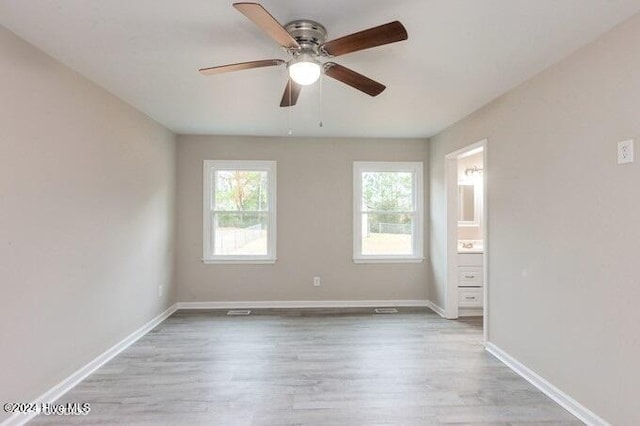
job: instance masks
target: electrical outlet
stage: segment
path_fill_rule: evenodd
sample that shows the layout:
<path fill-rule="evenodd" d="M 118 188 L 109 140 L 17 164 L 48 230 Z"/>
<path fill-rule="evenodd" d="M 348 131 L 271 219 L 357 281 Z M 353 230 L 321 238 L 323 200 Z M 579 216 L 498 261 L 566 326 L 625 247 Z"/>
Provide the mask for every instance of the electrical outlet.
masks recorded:
<path fill-rule="evenodd" d="M 158 288 L 158 296 L 159 298 L 163 296 L 164 285 L 163 287 L 163 285 L 159 285 Z"/>
<path fill-rule="evenodd" d="M 322 284 L 321 283 L 320 277 L 317 276 L 313 278 L 313 286 L 318 287 Z"/>
<path fill-rule="evenodd" d="M 623 141 L 617 143 L 618 151 L 618 164 L 632 163 L 634 160 L 634 151 L 633 149 L 634 145 L 634 141 L 631 139 Z"/>

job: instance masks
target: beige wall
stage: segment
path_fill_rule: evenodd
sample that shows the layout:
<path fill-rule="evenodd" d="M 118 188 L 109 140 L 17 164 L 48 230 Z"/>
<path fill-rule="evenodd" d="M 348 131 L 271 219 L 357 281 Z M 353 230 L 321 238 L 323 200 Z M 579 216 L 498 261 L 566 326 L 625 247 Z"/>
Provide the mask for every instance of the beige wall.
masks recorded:
<path fill-rule="evenodd" d="M 431 171 L 432 258 L 434 277 L 428 294 L 442 305 L 444 270 L 444 154 L 488 137 L 489 245 L 489 312 L 490 340 L 594 412 L 613 424 L 640 424 L 640 416 L 636 402 L 640 380 L 640 341 L 638 330 L 640 322 L 640 282 L 637 262 L 640 237 L 640 158 L 634 164 L 616 165 L 616 143 L 627 138 L 636 138 L 636 151 L 640 150 L 640 14 L 535 78 L 433 138 L 430 145 Z"/>
<path fill-rule="evenodd" d="M 183 302 L 202 301 L 322 300 L 427 299 L 427 263 L 411 264 L 353 264 L 352 257 L 352 165 L 354 160 L 377 161 L 425 161 L 425 177 L 428 146 L 425 140 L 347 139 L 323 139 L 192 136 L 178 136 L 178 214 L 177 279 L 179 286 L 179 300 Z M 201 262 L 202 252 L 202 161 L 211 159 L 277 160 L 277 263 L 273 265 L 206 265 Z M 321 276 L 321 287 L 312 287 L 313 276 Z"/>
<path fill-rule="evenodd" d="M 29 402 L 163 311 L 175 301 L 175 289 L 172 283 L 175 138 L 171 133 L 124 103 L 0 27 L 0 181 L 0 345 L 0 402 Z M 158 298 L 158 284 L 164 285 L 165 295 Z"/>

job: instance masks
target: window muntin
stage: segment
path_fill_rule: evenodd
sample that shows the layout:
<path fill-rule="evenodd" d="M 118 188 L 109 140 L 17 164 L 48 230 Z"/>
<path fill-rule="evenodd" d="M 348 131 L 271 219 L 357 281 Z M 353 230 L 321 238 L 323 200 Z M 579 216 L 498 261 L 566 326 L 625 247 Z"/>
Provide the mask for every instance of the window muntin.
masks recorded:
<path fill-rule="evenodd" d="M 354 258 L 355 262 L 372 261 L 422 261 L 422 163 L 416 162 L 354 162 Z"/>
<path fill-rule="evenodd" d="M 276 167 L 275 162 L 267 161 L 205 161 L 205 198 L 204 213 L 205 217 L 204 252 L 204 261 L 208 263 L 235 263 L 239 262 L 258 263 L 275 261 L 275 191 Z"/>

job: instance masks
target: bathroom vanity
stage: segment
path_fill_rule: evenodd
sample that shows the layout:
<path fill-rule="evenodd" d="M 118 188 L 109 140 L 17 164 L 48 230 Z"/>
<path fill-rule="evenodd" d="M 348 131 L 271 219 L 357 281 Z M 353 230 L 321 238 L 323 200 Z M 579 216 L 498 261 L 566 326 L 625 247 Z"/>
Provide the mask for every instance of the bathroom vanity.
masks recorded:
<path fill-rule="evenodd" d="M 480 316 L 483 314 L 484 286 L 484 276 L 483 253 L 470 248 L 464 249 L 458 252 L 458 298 L 459 316 Z"/>

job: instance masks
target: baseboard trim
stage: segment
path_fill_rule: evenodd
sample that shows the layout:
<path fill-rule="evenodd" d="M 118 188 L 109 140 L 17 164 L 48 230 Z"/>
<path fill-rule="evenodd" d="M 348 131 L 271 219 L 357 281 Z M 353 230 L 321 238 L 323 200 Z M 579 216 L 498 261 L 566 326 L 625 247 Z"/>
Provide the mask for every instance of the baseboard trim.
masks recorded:
<path fill-rule="evenodd" d="M 427 307 L 434 311 L 436 313 L 443 318 L 445 318 L 445 313 L 444 309 L 437 305 L 433 302 L 431 300 L 427 300 Z"/>
<path fill-rule="evenodd" d="M 323 308 L 378 307 L 428 307 L 428 300 L 334 300 L 312 301 L 300 301 L 229 301 L 195 302 L 178 302 L 176 307 L 180 310 L 201 309 L 249 309 L 272 308 Z"/>
<path fill-rule="evenodd" d="M 33 403 L 51 403 L 57 400 L 92 373 L 138 340 L 167 318 L 177 310 L 177 304 L 174 304 L 163 312 L 155 317 L 91 361 L 50 389 L 37 398 Z M 7 426 L 23 425 L 36 416 L 39 413 L 30 413 L 20 414 L 16 413 L 1 424 Z"/>
<path fill-rule="evenodd" d="M 585 407 L 529 368 L 491 342 L 487 342 L 485 347 L 487 351 L 510 368 L 516 373 L 532 384 L 546 395 L 571 413 L 587 425 L 599 426 L 610 425 L 610 424 Z"/>

